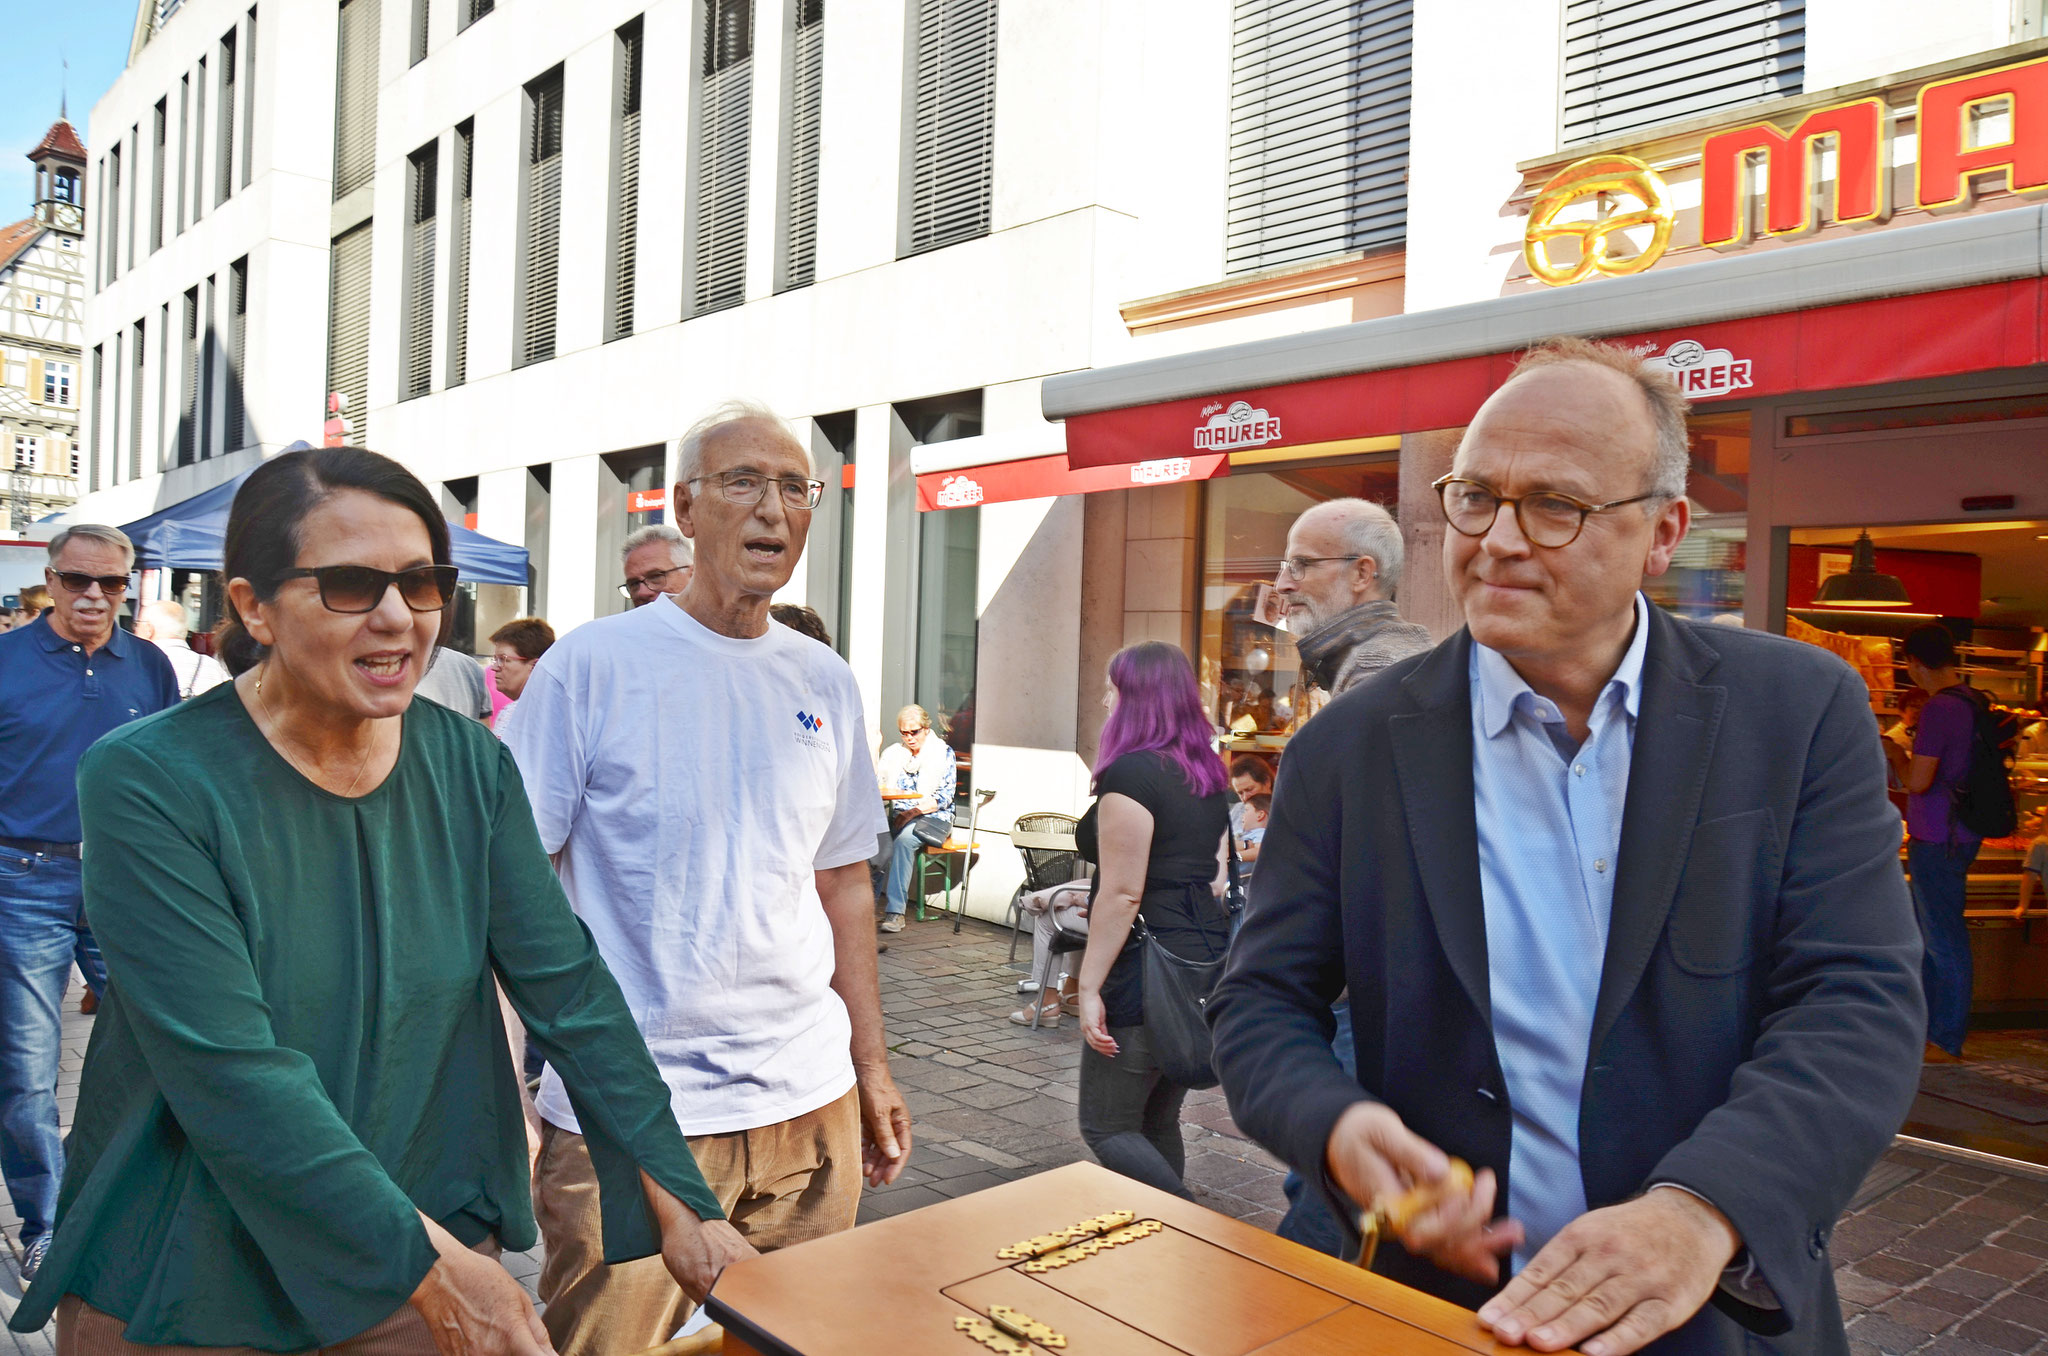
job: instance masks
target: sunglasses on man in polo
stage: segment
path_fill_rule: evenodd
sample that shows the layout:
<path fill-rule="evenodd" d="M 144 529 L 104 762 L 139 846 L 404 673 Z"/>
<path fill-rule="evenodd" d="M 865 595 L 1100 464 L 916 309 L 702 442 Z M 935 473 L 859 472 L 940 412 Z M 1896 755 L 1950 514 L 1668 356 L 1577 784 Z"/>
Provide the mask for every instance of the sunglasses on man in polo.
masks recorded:
<path fill-rule="evenodd" d="M 103 594 L 112 597 L 125 593 L 129 584 L 129 577 L 125 575 L 98 576 L 72 571 L 51 571 L 55 578 L 67 592 L 83 595 L 94 583 L 98 584 Z"/>
<path fill-rule="evenodd" d="M 381 603 L 387 590 L 395 584 L 408 607 L 415 612 L 441 611 L 453 597 L 459 573 L 458 566 L 434 564 L 393 572 L 357 565 L 341 565 L 283 570 L 281 579 L 310 578 L 316 580 L 323 605 L 330 611 L 346 614 L 372 613 Z"/>

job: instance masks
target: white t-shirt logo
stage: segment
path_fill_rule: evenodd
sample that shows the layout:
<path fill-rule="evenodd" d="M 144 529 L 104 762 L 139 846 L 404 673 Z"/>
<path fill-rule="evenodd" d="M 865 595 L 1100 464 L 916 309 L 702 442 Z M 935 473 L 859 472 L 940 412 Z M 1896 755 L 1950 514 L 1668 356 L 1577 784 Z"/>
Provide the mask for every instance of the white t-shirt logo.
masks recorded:
<path fill-rule="evenodd" d="M 810 747 L 827 751 L 831 751 L 831 744 L 826 740 L 818 736 L 824 727 L 825 721 L 823 715 L 814 715 L 800 709 L 796 712 L 797 721 L 802 732 L 796 736 L 798 742 Z"/>

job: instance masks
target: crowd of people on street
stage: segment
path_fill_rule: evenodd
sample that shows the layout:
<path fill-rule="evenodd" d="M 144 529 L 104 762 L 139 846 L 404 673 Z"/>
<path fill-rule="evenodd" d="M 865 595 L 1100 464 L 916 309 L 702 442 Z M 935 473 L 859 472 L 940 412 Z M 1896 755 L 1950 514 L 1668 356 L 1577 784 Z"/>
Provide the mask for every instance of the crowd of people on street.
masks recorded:
<path fill-rule="evenodd" d="M 891 1075 L 875 956 L 924 890 L 918 858 L 951 836 L 962 765 L 924 707 L 905 705 L 878 760 L 857 685 L 814 610 L 771 602 L 797 570 L 823 489 L 805 449 L 765 406 L 719 407 L 681 438 L 671 517 L 622 543 L 624 612 L 565 631 L 523 616 L 493 630 L 488 670 L 447 644 L 458 574 L 435 497 L 401 465 L 354 447 L 291 451 L 261 464 L 234 498 L 221 571 L 228 607 L 211 656 L 190 647 L 182 604 L 151 601 L 120 627 L 135 552 L 117 529 L 74 524 L 49 542 L 49 611 L 0 638 L 0 1167 L 21 1220 L 22 1331 L 56 1320 L 61 1356 L 168 1346 L 534 1356 L 642 1352 L 684 1330 L 725 1266 L 852 1227 L 863 1187 L 896 1181 L 912 1150 L 911 1114 Z M 1443 642 L 1398 614 L 1403 536 L 1386 508 L 1354 498 L 1320 503 L 1293 522 L 1269 597 L 1302 660 L 1301 721 L 1282 758 L 1227 757 L 1186 653 L 1145 641 L 1110 659 L 1089 804 L 1072 837 L 1086 876 L 1041 894 L 1023 1026 L 1079 1025 L 1077 1131 L 1103 1166 L 1187 1198 L 1181 1111 L 1190 1091 L 1221 1083 L 1238 1124 L 1291 1165 L 1282 1236 L 1341 1257 L 1377 1238 L 1377 1271 L 1474 1309 L 1498 1340 L 1546 1351 L 1738 1353 L 1755 1337 L 1845 1353 L 1827 1233 L 1902 1119 L 1925 1057 L 1958 1052 L 1970 991 L 1960 892 L 1976 839 L 1942 810 L 1965 766 L 1972 713 L 1946 632 L 1922 627 L 1904 647 L 1925 702 L 1913 743 L 1881 756 L 1861 680 L 1837 658 L 1782 638 L 1674 619 L 1642 595 L 1687 535 L 1685 400 L 1628 350 L 1569 338 L 1536 346 L 1477 413 L 1442 480 L 1443 570 L 1466 624 Z M 58 1134 L 59 1014 L 74 963 L 101 1007 L 68 1145 Z M 545 1242 L 538 1314 L 495 1255 Z M 1910 802 L 1909 897 L 1884 757 Z"/>

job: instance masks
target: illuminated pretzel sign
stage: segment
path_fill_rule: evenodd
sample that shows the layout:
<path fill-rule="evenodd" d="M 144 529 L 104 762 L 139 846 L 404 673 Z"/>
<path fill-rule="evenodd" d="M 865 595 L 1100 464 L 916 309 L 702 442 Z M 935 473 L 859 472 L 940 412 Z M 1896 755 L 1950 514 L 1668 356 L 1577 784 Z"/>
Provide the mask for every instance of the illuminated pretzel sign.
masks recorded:
<path fill-rule="evenodd" d="M 1599 155 L 1577 161 L 1565 168 L 1546 185 L 1533 204 L 1525 234 L 1524 257 L 1532 274 L 1552 285 L 1570 284 L 1597 274 L 1615 276 L 1640 272 L 1655 262 L 1668 245 L 1674 220 L 1662 178 L 1644 162 L 1624 155 Z M 1608 198 L 1634 198 L 1641 206 L 1588 218 L 1558 219 L 1566 210 L 1592 199 L 1604 205 Z M 1623 231 L 1645 226 L 1651 227 L 1650 241 L 1639 253 L 1618 254 L 1614 243 Z M 1553 257 L 1550 246 L 1560 239 L 1577 245 L 1577 260 L 1562 264 Z"/>
<path fill-rule="evenodd" d="M 1886 221 L 1894 130 L 1885 99 L 1872 97 L 1815 109 L 1788 130 L 1767 120 L 1708 135 L 1701 145 L 1700 244 L 1716 250 L 1816 229 L 1828 219 L 1845 225 Z M 2009 192 L 2026 196 L 2048 191 L 2048 57 L 1927 83 L 1916 91 L 1914 206 L 1929 211 L 1968 207 L 1979 176 L 2002 173 Z M 1568 164 L 1536 195 L 1525 232 L 1524 251 L 1532 275 L 1549 284 L 1564 285 L 1597 275 L 1639 272 L 1654 263 L 1669 243 L 1672 224 L 1661 181 L 1647 163 L 1611 153 Z M 1643 206 L 1596 219 L 1557 220 L 1561 212 L 1597 194 L 1635 197 Z M 1617 256 L 1611 244 L 1616 233 L 1647 224 L 1654 227 L 1648 247 L 1635 255 Z M 1833 151 L 1833 192 L 1817 199 L 1821 154 Z M 1549 245 L 1563 238 L 1579 243 L 1576 262 L 1553 261 Z M 1999 142 L 1978 139 L 2001 112 L 2009 134 Z M 1763 181 L 1752 188 L 1750 166 L 1763 161 Z M 1762 221 L 1752 230 L 1749 219 L 1759 205 Z"/>

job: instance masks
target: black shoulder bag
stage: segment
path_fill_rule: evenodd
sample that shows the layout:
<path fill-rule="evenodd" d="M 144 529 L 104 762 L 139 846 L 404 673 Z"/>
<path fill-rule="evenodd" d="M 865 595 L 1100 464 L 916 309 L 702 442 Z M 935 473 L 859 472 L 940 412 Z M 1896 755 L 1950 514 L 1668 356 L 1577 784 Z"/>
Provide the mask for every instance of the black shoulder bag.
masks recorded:
<path fill-rule="evenodd" d="M 1206 1018 L 1206 1008 L 1227 959 L 1227 953 L 1211 961 L 1193 961 L 1172 953 L 1147 926 L 1141 913 L 1136 921 L 1142 953 L 1143 1020 L 1154 1058 L 1169 1082 L 1194 1090 L 1215 1087 L 1220 1082 L 1213 1068 L 1213 1040 Z M 1233 934 L 1242 898 L 1236 849 L 1225 830 L 1230 846 L 1226 909 Z M 1207 893 L 1206 884 L 1190 887 Z"/>

